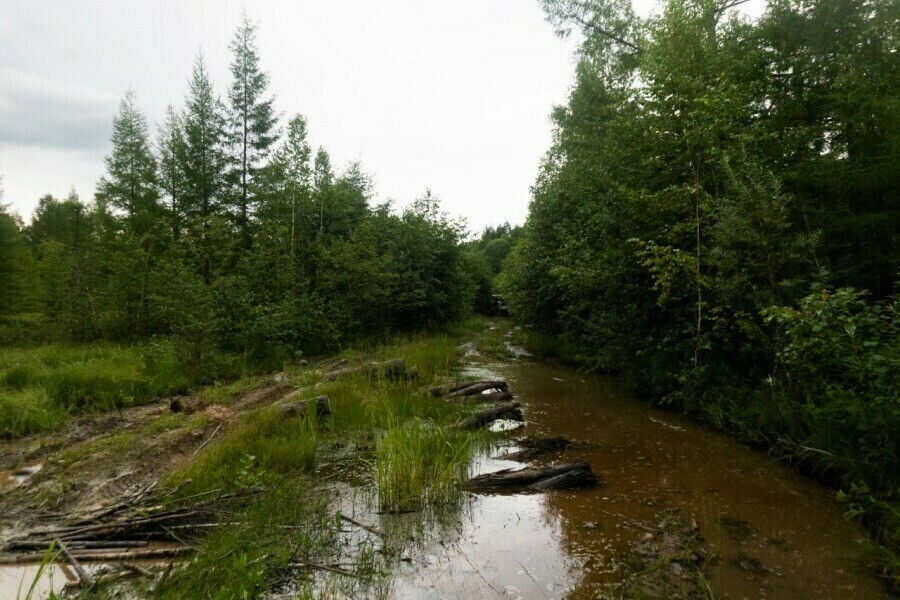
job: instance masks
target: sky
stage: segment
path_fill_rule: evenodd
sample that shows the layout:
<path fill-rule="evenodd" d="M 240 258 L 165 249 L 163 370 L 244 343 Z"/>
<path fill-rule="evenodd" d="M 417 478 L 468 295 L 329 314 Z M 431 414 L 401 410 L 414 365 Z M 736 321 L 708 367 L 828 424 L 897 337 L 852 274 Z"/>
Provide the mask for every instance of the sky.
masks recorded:
<path fill-rule="evenodd" d="M 574 41 L 557 39 L 535 0 L 458 0 L 452 3 L 415 0 L 305 0 L 293 2 L 270 0 L 77 0 L 0 0 L 0 173 L 5 191 L 3 202 L 28 220 L 41 195 L 66 196 L 73 187 L 83 200 L 91 200 L 110 145 L 111 123 L 125 90 L 132 88 L 153 132 L 169 104 L 182 107 L 194 58 L 202 50 L 219 93 L 224 97 L 229 79 L 229 42 L 244 10 L 257 24 L 261 64 L 270 76 L 270 89 L 285 120 L 296 112 L 307 115 L 312 145 L 326 147 L 338 168 L 358 159 L 374 178 L 376 203 L 390 199 L 402 207 L 431 187 L 451 215 L 465 217 L 473 231 L 501 222 L 524 223 L 537 166 L 551 143 L 550 113 L 554 105 L 565 103 L 574 72 Z"/>

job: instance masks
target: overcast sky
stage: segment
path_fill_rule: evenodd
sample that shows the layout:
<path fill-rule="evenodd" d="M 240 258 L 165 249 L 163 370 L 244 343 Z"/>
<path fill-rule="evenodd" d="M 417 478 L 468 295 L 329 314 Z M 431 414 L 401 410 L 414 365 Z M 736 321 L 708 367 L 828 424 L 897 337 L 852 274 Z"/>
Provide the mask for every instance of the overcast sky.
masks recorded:
<path fill-rule="evenodd" d="M 459 0 L 453 3 L 416 0 L 243 1 L 235 0 L 0 0 L 0 166 L 7 204 L 27 219 L 42 194 L 65 196 L 73 186 L 84 201 L 92 198 L 110 143 L 111 122 L 125 89 L 133 88 L 153 130 L 170 102 L 182 106 L 192 63 L 202 48 L 220 95 L 225 95 L 230 57 L 227 47 L 244 7 L 257 24 L 262 65 L 269 73 L 278 109 L 286 116 L 299 112 L 308 116 L 312 144 L 325 146 L 337 167 L 358 159 L 374 177 L 377 199 L 406 204 L 430 186 L 451 214 L 466 217 L 473 229 L 504 221 L 523 223 L 537 166 L 550 143 L 549 113 L 554 105 L 565 101 L 573 72 L 573 42 L 556 39 L 535 0 Z"/>

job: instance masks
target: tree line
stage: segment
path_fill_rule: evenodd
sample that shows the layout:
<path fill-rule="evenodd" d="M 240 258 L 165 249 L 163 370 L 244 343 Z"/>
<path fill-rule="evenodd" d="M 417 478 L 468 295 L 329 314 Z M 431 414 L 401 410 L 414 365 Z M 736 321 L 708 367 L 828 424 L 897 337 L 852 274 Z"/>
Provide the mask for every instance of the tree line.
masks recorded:
<path fill-rule="evenodd" d="M 637 394 L 675 407 L 792 459 L 838 485 L 854 514 L 887 526 L 878 530 L 897 581 L 900 543 L 900 335 L 896 295 L 900 269 L 900 60 L 896 0 L 769 0 L 759 19 L 742 17 L 731 0 L 664 0 L 654 15 L 640 19 L 625 0 L 541 0 L 548 19 L 560 35 L 580 32 L 576 79 L 567 104 L 554 110 L 555 136 L 534 186 L 528 221 L 500 276 L 512 315 L 565 358 L 596 371 L 621 373 Z"/>
<path fill-rule="evenodd" d="M 265 358 L 329 349 L 353 339 L 443 323 L 469 311 L 475 294 L 471 254 L 461 246 L 467 232 L 463 222 L 446 217 L 430 190 L 400 213 L 387 204 L 372 206 L 372 180 L 357 162 L 338 172 L 324 148 L 313 151 L 308 140 L 308 123 L 302 115 L 291 116 L 282 127 L 256 47 L 256 25 L 245 17 L 231 40 L 231 80 L 224 101 L 217 96 L 202 54 L 195 60 L 183 106 L 170 106 L 154 137 L 132 91 L 126 94 L 113 122 L 112 145 L 93 202 L 85 203 L 73 192 L 66 198 L 42 197 L 29 224 L 0 209 L 0 342 L 15 343 L 49 340 L 134 340 L 173 335 L 180 343 L 186 361 L 199 364 L 213 348 Z"/>

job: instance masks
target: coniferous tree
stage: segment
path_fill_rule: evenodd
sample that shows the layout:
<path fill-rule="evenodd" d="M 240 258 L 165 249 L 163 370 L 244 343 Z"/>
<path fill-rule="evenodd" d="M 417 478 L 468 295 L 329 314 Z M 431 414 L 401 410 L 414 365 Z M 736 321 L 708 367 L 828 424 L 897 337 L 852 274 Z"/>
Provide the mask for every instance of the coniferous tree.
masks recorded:
<path fill-rule="evenodd" d="M 221 103 L 215 96 L 212 84 L 202 54 L 197 57 L 191 78 L 183 121 L 184 135 L 183 155 L 181 161 L 185 186 L 183 207 L 185 213 L 192 221 L 192 225 L 200 230 L 198 234 L 199 265 L 204 281 L 209 284 L 211 277 L 213 216 L 221 214 L 226 198 L 226 177 L 230 163 L 225 145 L 226 137 L 226 124 Z"/>
<path fill-rule="evenodd" d="M 283 212 L 289 223 L 289 254 L 292 258 L 296 256 L 297 248 L 301 243 L 301 238 L 305 238 L 309 229 L 306 225 L 311 216 L 311 148 L 307 139 L 307 121 L 303 115 L 297 115 L 289 120 L 283 145 L 275 153 L 272 163 L 273 170 L 278 173 L 281 181 L 280 194 L 284 208 Z"/>
<path fill-rule="evenodd" d="M 150 228 L 157 214 L 159 195 L 156 174 L 156 162 L 150 148 L 146 120 L 137 108 L 135 93 L 130 89 L 121 102 L 119 112 L 113 121 L 112 152 L 105 160 L 107 173 L 98 184 L 98 194 L 104 197 L 110 205 L 125 212 L 127 226 L 132 233 L 143 234 Z"/>
<path fill-rule="evenodd" d="M 229 46 L 234 56 L 230 68 L 233 80 L 229 92 L 231 137 L 236 146 L 237 154 L 233 177 L 237 180 L 236 217 L 245 246 L 249 246 L 250 241 L 249 220 L 254 209 L 255 197 L 252 184 L 261 165 L 269 155 L 277 137 L 276 129 L 277 119 L 273 106 L 275 99 L 266 96 L 269 76 L 260 69 L 256 41 L 256 27 L 245 15 Z"/>
<path fill-rule="evenodd" d="M 324 226 L 324 221 L 325 207 L 332 192 L 334 181 L 334 173 L 332 169 L 329 153 L 322 147 L 319 146 L 314 161 L 313 179 L 318 216 L 318 228 L 321 232 Z"/>
<path fill-rule="evenodd" d="M 170 104 L 166 111 L 166 117 L 158 132 L 157 143 L 159 173 L 158 178 L 160 187 L 169 200 L 168 212 L 173 238 L 178 239 L 183 224 L 185 211 L 184 206 L 184 198 L 186 190 L 186 184 L 182 160 L 185 155 L 185 143 L 183 125 L 183 119 Z"/>

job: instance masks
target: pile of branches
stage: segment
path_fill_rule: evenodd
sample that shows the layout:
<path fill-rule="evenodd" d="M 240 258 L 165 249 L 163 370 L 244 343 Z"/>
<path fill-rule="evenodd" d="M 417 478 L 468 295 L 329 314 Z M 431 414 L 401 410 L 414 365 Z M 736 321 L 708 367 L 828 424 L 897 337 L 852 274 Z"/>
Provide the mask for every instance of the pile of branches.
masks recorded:
<path fill-rule="evenodd" d="M 83 583 L 90 583 L 90 578 L 79 562 L 115 563 L 132 560 L 158 560 L 180 558 L 191 554 L 195 550 L 187 541 L 202 532 L 227 523 L 221 521 L 223 504 L 260 492 L 256 487 L 227 493 L 220 489 L 177 498 L 176 494 L 191 481 L 187 481 L 175 488 L 164 492 L 157 491 L 155 482 L 127 495 L 114 504 L 86 514 L 73 515 L 45 516 L 41 523 L 56 521 L 52 526 L 38 524 L 21 535 L 4 542 L 0 564 L 25 564 L 45 561 L 49 550 L 58 551 L 56 556 L 67 561 L 78 574 Z"/>

